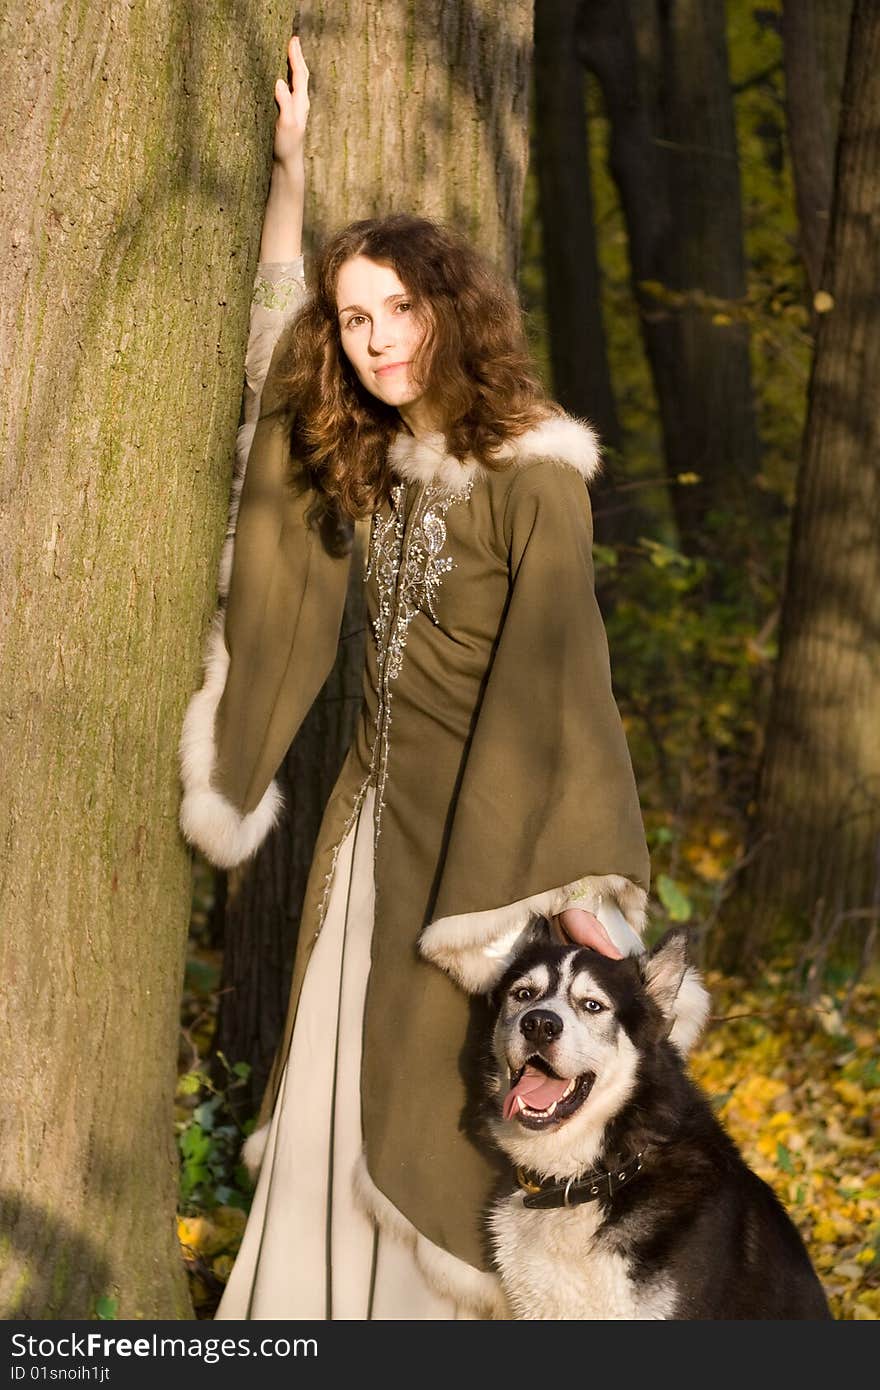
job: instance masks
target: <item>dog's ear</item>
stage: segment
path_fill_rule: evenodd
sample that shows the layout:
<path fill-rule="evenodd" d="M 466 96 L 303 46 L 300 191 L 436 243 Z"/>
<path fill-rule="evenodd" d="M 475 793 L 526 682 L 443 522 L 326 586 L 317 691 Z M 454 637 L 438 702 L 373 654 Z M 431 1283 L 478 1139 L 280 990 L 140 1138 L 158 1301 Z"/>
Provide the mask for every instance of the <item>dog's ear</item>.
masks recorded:
<path fill-rule="evenodd" d="M 647 991 L 670 1024 L 668 1038 L 684 1056 L 688 1053 L 701 1033 L 709 1012 L 710 1000 L 699 973 L 688 961 L 688 936 L 683 929 L 673 928 L 663 936 L 644 961 L 643 970 Z"/>

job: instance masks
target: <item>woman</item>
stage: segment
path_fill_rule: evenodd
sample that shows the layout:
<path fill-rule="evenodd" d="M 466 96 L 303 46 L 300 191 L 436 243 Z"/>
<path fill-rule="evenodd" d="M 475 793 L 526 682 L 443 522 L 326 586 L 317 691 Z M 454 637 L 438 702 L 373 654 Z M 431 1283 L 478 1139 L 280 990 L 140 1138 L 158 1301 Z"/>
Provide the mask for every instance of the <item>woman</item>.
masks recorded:
<path fill-rule="evenodd" d="M 292 91 L 279 82 L 275 161 L 256 282 L 239 461 L 241 500 L 220 579 L 229 590 L 209 636 L 205 684 L 191 702 L 182 737 L 184 834 L 216 863 L 228 867 L 253 854 L 279 816 L 274 774 L 333 663 L 352 558 L 339 533 L 369 526 L 363 574 L 369 622 L 362 717 L 322 823 L 303 910 L 287 1026 L 246 1158 L 260 1173 L 248 1227 L 217 1317 L 412 1318 L 505 1317 L 506 1312 L 480 1220 L 499 1170 L 470 1124 L 486 994 L 522 942 L 552 918 L 555 932 L 614 956 L 640 948 L 649 866 L 631 765 L 611 689 L 606 640 L 593 593 L 588 481 L 599 462 L 593 433 L 544 398 L 530 371 L 515 299 L 460 237 L 423 220 L 401 217 L 356 224 L 335 236 L 318 259 L 315 295 L 303 304 L 300 253 L 307 72 L 297 40 L 291 40 Z"/>

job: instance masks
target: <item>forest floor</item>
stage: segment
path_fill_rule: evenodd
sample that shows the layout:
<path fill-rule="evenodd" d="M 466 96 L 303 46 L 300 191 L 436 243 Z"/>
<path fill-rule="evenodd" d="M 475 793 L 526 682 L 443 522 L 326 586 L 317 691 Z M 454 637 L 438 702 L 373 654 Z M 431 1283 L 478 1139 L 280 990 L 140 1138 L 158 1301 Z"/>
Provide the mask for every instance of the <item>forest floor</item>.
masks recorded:
<path fill-rule="evenodd" d="M 693 1075 L 710 1096 L 717 1113 L 755 1171 L 776 1190 L 801 1232 L 837 1319 L 880 1319 L 880 1174 L 877 1157 L 880 1128 L 880 1045 L 877 1028 L 880 980 L 854 984 L 843 977 L 808 994 L 790 964 L 780 963 L 755 984 L 711 974 L 706 977 L 714 1005 L 710 1024 L 691 1061 Z M 197 1316 L 211 1318 L 241 1239 L 252 1189 L 236 1156 L 242 1133 L 229 1119 L 223 1093 L 204 1089 L 209 1057 L 219 969 L 219 954 L 194 946 L 186 978 L 177 1118 L 181 1153 L 181 1196 L 179 1234 Z M 248 1071 L 242 1063 L 230 1066 L 230 1086 Z"/>

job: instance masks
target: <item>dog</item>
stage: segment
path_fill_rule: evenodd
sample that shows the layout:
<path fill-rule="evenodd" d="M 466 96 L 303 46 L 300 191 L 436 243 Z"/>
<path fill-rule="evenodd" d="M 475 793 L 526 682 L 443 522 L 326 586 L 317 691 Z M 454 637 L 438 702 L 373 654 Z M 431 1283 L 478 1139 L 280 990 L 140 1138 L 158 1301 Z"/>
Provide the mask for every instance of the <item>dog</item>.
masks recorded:
<path fill-rule="evenodd" d="M 748 1166 L 686 1070 L 684 1057 L 708 1015 L 708 994 L 687 956 L 687 933 L 675 928 L 648 954 L 613 960 L 581 947 L 536 942 L 514 961 L 492 994 L 497 1010 L 487 1082 L 489 1135 L 516 1168 L 516 1185 L 493 1201 L 487 1221 L 493 1253 L 513 1315 L 516 1319 L 829 1319 L 828 1303 L 800 1236 L 775 1194 Z"/>

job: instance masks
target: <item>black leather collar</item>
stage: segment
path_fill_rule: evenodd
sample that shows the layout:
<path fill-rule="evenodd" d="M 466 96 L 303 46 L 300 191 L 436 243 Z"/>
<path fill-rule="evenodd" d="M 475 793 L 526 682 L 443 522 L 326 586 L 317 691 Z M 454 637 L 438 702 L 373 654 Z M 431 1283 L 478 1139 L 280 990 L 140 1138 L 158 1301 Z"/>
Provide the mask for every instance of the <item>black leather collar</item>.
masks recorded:
<path fill-rule="evenodd" d="M 618 1190 L 629 1183 L 643 1168 L 643 1153 L 641 1152 L 610 1170 L 598 1170 L 576 1179 L 571 1178 L 565 1182 L 559 1182 L 554 1179 L 545 1179 L 521 1167 L 515 1170 L 518 1185 L 525 1192 L 524 1205 L 529 1208 L 548 1209 L 576 1206 L 603 1196 L 613 1197 Z"/>

